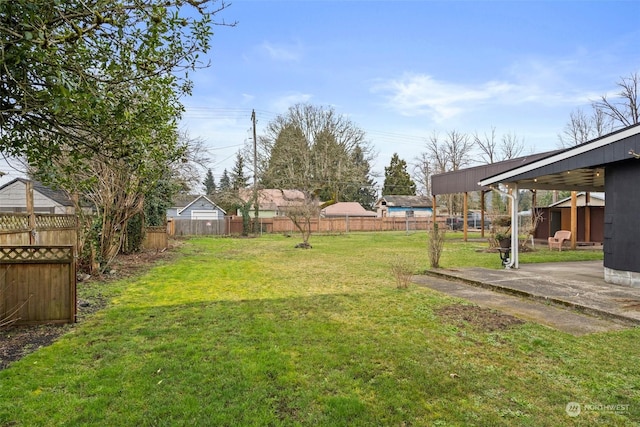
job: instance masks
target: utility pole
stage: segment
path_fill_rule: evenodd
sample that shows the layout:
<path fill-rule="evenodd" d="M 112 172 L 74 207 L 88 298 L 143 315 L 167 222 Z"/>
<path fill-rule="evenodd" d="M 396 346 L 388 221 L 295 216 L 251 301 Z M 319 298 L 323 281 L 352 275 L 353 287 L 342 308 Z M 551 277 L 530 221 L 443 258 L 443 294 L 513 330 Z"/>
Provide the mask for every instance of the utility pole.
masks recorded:
<path fill-rule="evenodd" d="M 259 229 L 259 223 L 258 219 L 259 215 L 258 198 L 257 169 L 257 147 L 256 124 L 256 119 L 255 110 L 252 110 L 252 114 L 251 116 L 253 128 L 253 192 L 254 214 L 254 224 L 253 228 L 255 233 L 257 234 Z"/>

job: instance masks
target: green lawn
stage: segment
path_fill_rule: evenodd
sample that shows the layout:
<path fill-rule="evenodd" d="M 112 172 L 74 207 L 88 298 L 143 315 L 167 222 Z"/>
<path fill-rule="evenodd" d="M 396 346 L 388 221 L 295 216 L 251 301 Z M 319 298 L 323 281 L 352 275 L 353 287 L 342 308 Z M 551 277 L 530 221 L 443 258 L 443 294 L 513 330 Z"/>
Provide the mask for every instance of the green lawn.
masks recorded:
<path fill-rule="evenodd" d="M 438 314 L 439 309 L 464 302 L 415 285 L 399 290 L 390 267 L 400 258 L 420 271 L 427 267 L 425 232 L 419 233 L 369 233 L 311 237 L 312 250 L 293 249 L 298 239 L 275 235 L 255 239 L 203 238 L 186 241 L 177 260 L 159 265 L 136 279 L 105 284 L 102 293 L 111 299 L 108 307 L 82 321 L 51 346 L 36 351 L 0 373 L 0 426 L 94 425 L 115 426 L 491 426 L 630 425 L 640 419 L 640 329 L 576 337 L 530 323 L 495 331 L 485 330 L 463 320 L 452 322 Z M 458 241 L 451 232 L 442 259 L 443 267 L 486 266 L 500 268 L 498 254 L 482 252 L 487 243 Z M 553 259 L 602 258 L 602 253 L 541 251 L 522 255 L 521 263 Z M 565 410 L 569 402 L 581 403 L 582 413 L 570 418 Z"/>

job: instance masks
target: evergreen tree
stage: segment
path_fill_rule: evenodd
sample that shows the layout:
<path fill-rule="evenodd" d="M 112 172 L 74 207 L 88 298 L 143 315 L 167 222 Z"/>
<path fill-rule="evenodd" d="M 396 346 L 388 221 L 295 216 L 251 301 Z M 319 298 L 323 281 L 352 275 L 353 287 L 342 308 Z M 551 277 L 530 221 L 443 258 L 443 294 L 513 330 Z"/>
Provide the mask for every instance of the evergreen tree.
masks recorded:
<path fill-rule="evenodd" d="M 224 169 L 222 176 L 219 183 L 219 190 L 221 193 L 225 193 L 232 189 L 231 180 L 228 173 L 227 169 Z"/>
<path fill-rule="evenodd" d="M 211 195 L 215 194 L 216 188 L 215 180 L 213 175 L 211 169 L 208 169 L 207 173 L 203 182 L 204 187 L 206 196 L 207 195 Z"/>
<path fill-rule="evenodd" d="M 394 153 L 391 160 L 389 167 L 385 167 L 385 179 L 382 194 L 385 195 L 416 195 L 416 185 L 407 171 L 407 164 L 405 160 L 400 159 L 397 153 Z"/>
<path fill-rule="evenodd" d="M 236 191 L 247 187 L 248 180 L 244 174 L 244 160 L 240 152 L 237 153 L 236 162 L 232 173 L 231 180 L 231 187 Z"/>
<path fill-rule="evenodd" d="M 299 177 L 310 179 L 309 168 L 304 165 L 310 163 L 310 150 L 304 135 L 300 127 L 290 123 L 286 123 L 279 128 L 270 150 L 266 171 L 262 174 L 262 184 L 264 188 L 280 188 L 287 189 L 292 188 L 298 181 L 303 181 L 303 179 L 295 179 Z M 306 170 L 307 173 L 300 172 Z"/>
<path fill-rule="evenodd" d="M 354 201 L 360 203 L 365 209 L 372 210 L 377 200 L 377 193 L 375 187 L 375 182 L 371 176 L 370 166 L 369 161 L 365 158 L 363 150 L 359 147 L 356 147 L 351 156 L 353 164 L 359 169 L 360 178 L 345 190 L 343 194 L 343 201 Z"/>

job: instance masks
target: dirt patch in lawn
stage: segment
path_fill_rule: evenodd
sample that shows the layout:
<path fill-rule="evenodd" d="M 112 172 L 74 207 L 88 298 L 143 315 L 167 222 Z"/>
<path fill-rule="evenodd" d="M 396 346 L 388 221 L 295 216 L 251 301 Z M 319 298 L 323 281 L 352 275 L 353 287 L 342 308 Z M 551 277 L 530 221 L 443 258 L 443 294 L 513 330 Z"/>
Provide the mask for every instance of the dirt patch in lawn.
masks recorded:
<path fill-rule="evenodd" d="M 502 313 L 498 311 L 473 305 L 454 304 L 436 310 L 436 314 L 449 323 L 462 327 L 469 325 L 481 330 L 490 332 L 508 329 L 526 322 L 513 316 Z"/>
<path fill-rule="evenodd" d="M 156 263 L 174 256 L 175 252 L 171 250 L 160 251 L 147 251 L 139 253 L 119 256 L 114 262 L 109 272 L 98 277 L 86 277 L 77 284 L 77 324 L 80 323 L 92 314 L 107 306 L 108 298 L 101 292 L 109 282 L 116 280 L 141 274 L 150 268 Z M 74 324 L 64 325 L 12 326 L 0 328 L 0 370 L 5 369 L 13 362 L 38 349 L 52 344 L 59 337 L 73 328 Z"/>

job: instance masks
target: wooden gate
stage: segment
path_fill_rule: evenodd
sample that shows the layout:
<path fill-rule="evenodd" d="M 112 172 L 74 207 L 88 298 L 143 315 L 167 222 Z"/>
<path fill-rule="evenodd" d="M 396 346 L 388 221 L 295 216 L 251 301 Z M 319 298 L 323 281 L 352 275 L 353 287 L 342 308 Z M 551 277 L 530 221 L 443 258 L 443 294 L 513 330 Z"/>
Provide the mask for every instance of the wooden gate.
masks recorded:
<path fill-rule="evenodd" d="M 0 246 L 0 324 L 14 324 L 71 323 L 76 321 L 76 271 L 74 246 Z"/>

